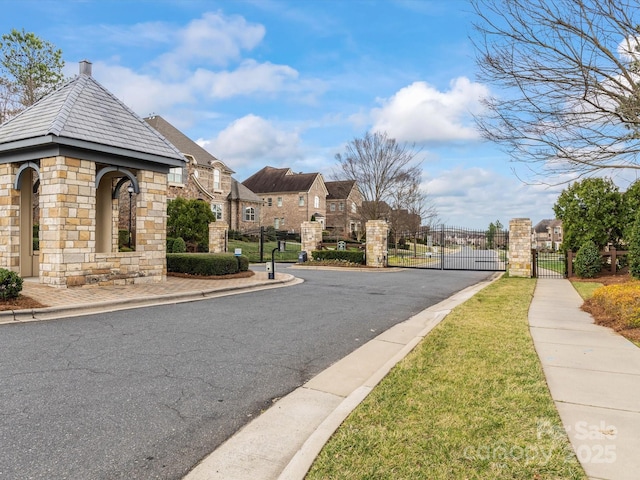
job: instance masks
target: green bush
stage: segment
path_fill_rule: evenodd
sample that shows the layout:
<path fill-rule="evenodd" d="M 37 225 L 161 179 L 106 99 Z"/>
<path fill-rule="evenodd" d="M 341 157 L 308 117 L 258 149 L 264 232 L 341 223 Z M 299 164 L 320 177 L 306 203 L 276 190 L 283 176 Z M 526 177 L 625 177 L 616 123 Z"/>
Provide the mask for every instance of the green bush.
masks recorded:
<path fill-rule="evenodd" d="M 169 237 L 167 237 L 166 242 L 166 252 L 168 253 L 172 253 L 173 248 L 173 244 L 175 240 L 175 238 Z"/>
<path fill-rule="evenodd" d="M 118 246 L 120 247 L 124 246 L 128 246 L 129 240 L 129 231 L 125 229 L 119 229 L 118 232 Z"/>
<path fill-rule="evenodd" d="M 174 240 L 172 247 L 171 253 L 185 253 L 186 251 L 186 243 L 182 237 L 179 237 Z"/>
<path fill-rule="evenodd" d="M 0 300 L 7 300 L 17 298 L 20 294 L 23 287 L 23 279 L 15 272 L 0 267 Z"/>
<path fill-rule="evenodd" d="M 628 249 L 629 253 L 628 255 L 629 269 L 631 276 L 637 279 L 640 279 L 640 211 L 639 209 L 630 232 L 629 245 Z"/>
<path fill-rule="evenodd" d="M 34 252 L 39 251 L 39 238 L 35 237 L 34 236 L 32 244 L 32 248 Z"/>
<path fill-rule="evenodd" d="M 582 245 L 576 254 L 574 262 L 574 270 L 577 276 L 581 278 L 593 278 L 596 274 L 600 272 L 602 264 L 600 252 L 593 241 L 588 241 Z"/>
<path fill-rule="evenodd" d="M 336 260 L 354 263 L 357 264 L 365 264 L 364 251 L 347 250 L 343 251 L 335 250 L 317 250 L 312 252 L 312 258 L 317 261 L 326 260 Z"/>
<path fill-rule="evenodd" d="M 240 272 L 248 271 L 249 269 L 249 259 L 247 256 L 241 255 L 236 257 L 236 258 L 238 262 L 238 268 Z"/>
<path fill-rule="evenodd" d="M 241 267 L 245 266 L 247 271 L 249 263 L 246 257 L 239 259 L 232 254 L 222 254 L 200 253 L 193 254 L 181 253 L 167 254 L 167 268 L 168 272 L 181 273 L 200 276 L 211 276 L 231 274 L 240 272 Z"/>

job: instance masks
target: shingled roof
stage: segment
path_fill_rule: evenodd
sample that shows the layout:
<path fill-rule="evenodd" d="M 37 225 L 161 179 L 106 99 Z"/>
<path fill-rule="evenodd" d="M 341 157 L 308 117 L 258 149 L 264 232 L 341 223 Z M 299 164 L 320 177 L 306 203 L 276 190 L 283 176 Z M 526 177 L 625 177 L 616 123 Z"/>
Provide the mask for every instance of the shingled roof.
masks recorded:
<path fill-rule="evenodd" d="M 346 199 L 356 184 L 355 180 L 346 180 L 342 181 L 334 181 L 324 182 L 328 192 L 327 200 Z"/>
<path fill-rule="evenodd" d="M 320 174 L 318 173 L 293 173 L 290 168 L 277 168 L 266 166 L 241 183 L 246 187 L 257 194 L 280 192 L 301 192 L 308 191 Z"/>
<path fill-rule="evenodd" d="M 113 156 L 170 166 L 183 166 L 185 159 L 179 150 L 94 79 L 90 74 L 90 63 L 81 61 L 81 73 L 65 84 L 16 116 L 0 126 L 0 162 L 15 161 L 12 157 L 19 154 L 21 159 L 29 158 L 28 151 L 34 151 L 33 158 L 42 158 L 42 149 L 51 150 L 52 146 L 98 152 L 107 156 Z"/>
<path fill-rule="evenodd" d="M 210 166 L 216 163 L 221 164 L 227 173 L 231 174 L 236 173 L 218 159 L 187 136 L 159 115 L 152 115 L 143 119 L 174 145 L 178 150 L 184 154 L 190 155 L 194 158 L 198 165 L 205 166 Z"/>

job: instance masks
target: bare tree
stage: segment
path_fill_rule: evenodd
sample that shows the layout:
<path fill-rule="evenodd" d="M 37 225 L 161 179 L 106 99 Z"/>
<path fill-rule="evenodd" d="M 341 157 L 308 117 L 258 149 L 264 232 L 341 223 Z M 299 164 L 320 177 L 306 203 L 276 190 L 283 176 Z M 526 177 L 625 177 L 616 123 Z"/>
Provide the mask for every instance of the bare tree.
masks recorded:
<path fill-rule="evenodd" d="M 475 26 L 480 35 L 476 41 L 477 57 L 481 79 L 499 88 L 499 95 L 486 99 L 487 114 L 477 119 L 485 137 L 502 145 L 514 160 L 528 162 L 535 174 L 572 174 L 570 179 L 600 170 L 640 168 L 640 12 L 637 1 L 625 0 L 471 0 L 478 18 Z"/>
<path fill-rule="evenodd" d="M 355 180 L 363 196 L 363 204 L 360 210 L 362 222 L 379 219 L 390 219 L 394 211 L 401 208 L 421 216 L 426 212 L 426 193 L 420 190 L 421 166 L 416 160 L 417 153 L 413 145 L 400 144 L 383 132 L 368 133 L 362 138 L 356 138 L 347 145 L 345 153 L 335 155 L 338 164 L 333 176 L 337 179 L 348 180 Z M 433 205 L 429 213 L 436 213 Z"/>

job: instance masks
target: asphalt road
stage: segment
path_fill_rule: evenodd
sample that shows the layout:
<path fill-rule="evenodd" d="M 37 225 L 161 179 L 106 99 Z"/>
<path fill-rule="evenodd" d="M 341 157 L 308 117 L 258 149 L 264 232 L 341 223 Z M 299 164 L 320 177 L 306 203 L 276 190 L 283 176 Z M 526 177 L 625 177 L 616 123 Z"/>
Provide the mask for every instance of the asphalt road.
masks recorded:
<path fill-rule="evenodd" d="M 396 272 L 358 272 L 291 269 L 277 267 L 306 280 L 300 285 L 174 305 L 154 307 L 34 323 L 0 325 L 0 479 L 179 479 L 239 428 L 274 402 L 387 328 L 489 276 L 491 272 L 407 270 Z"/>

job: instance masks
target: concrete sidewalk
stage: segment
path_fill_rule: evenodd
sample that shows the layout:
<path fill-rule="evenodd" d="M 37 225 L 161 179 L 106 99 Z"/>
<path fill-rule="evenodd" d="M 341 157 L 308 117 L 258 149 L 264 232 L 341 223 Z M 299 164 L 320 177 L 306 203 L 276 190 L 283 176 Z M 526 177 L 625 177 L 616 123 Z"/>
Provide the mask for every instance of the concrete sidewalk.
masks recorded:
<path fill-rule="evenodd" d="M 628 480 L 640 478 L 640 348 L 607 328 L 595 325 L 591 316 L 579 309 L 583 301 L 568 280 L 539 279 L 529 313 L 530 329 L 551 393 L 575 452 L 590 479 Z M 553 434 L 543 429 L 538 434 Z"/>

